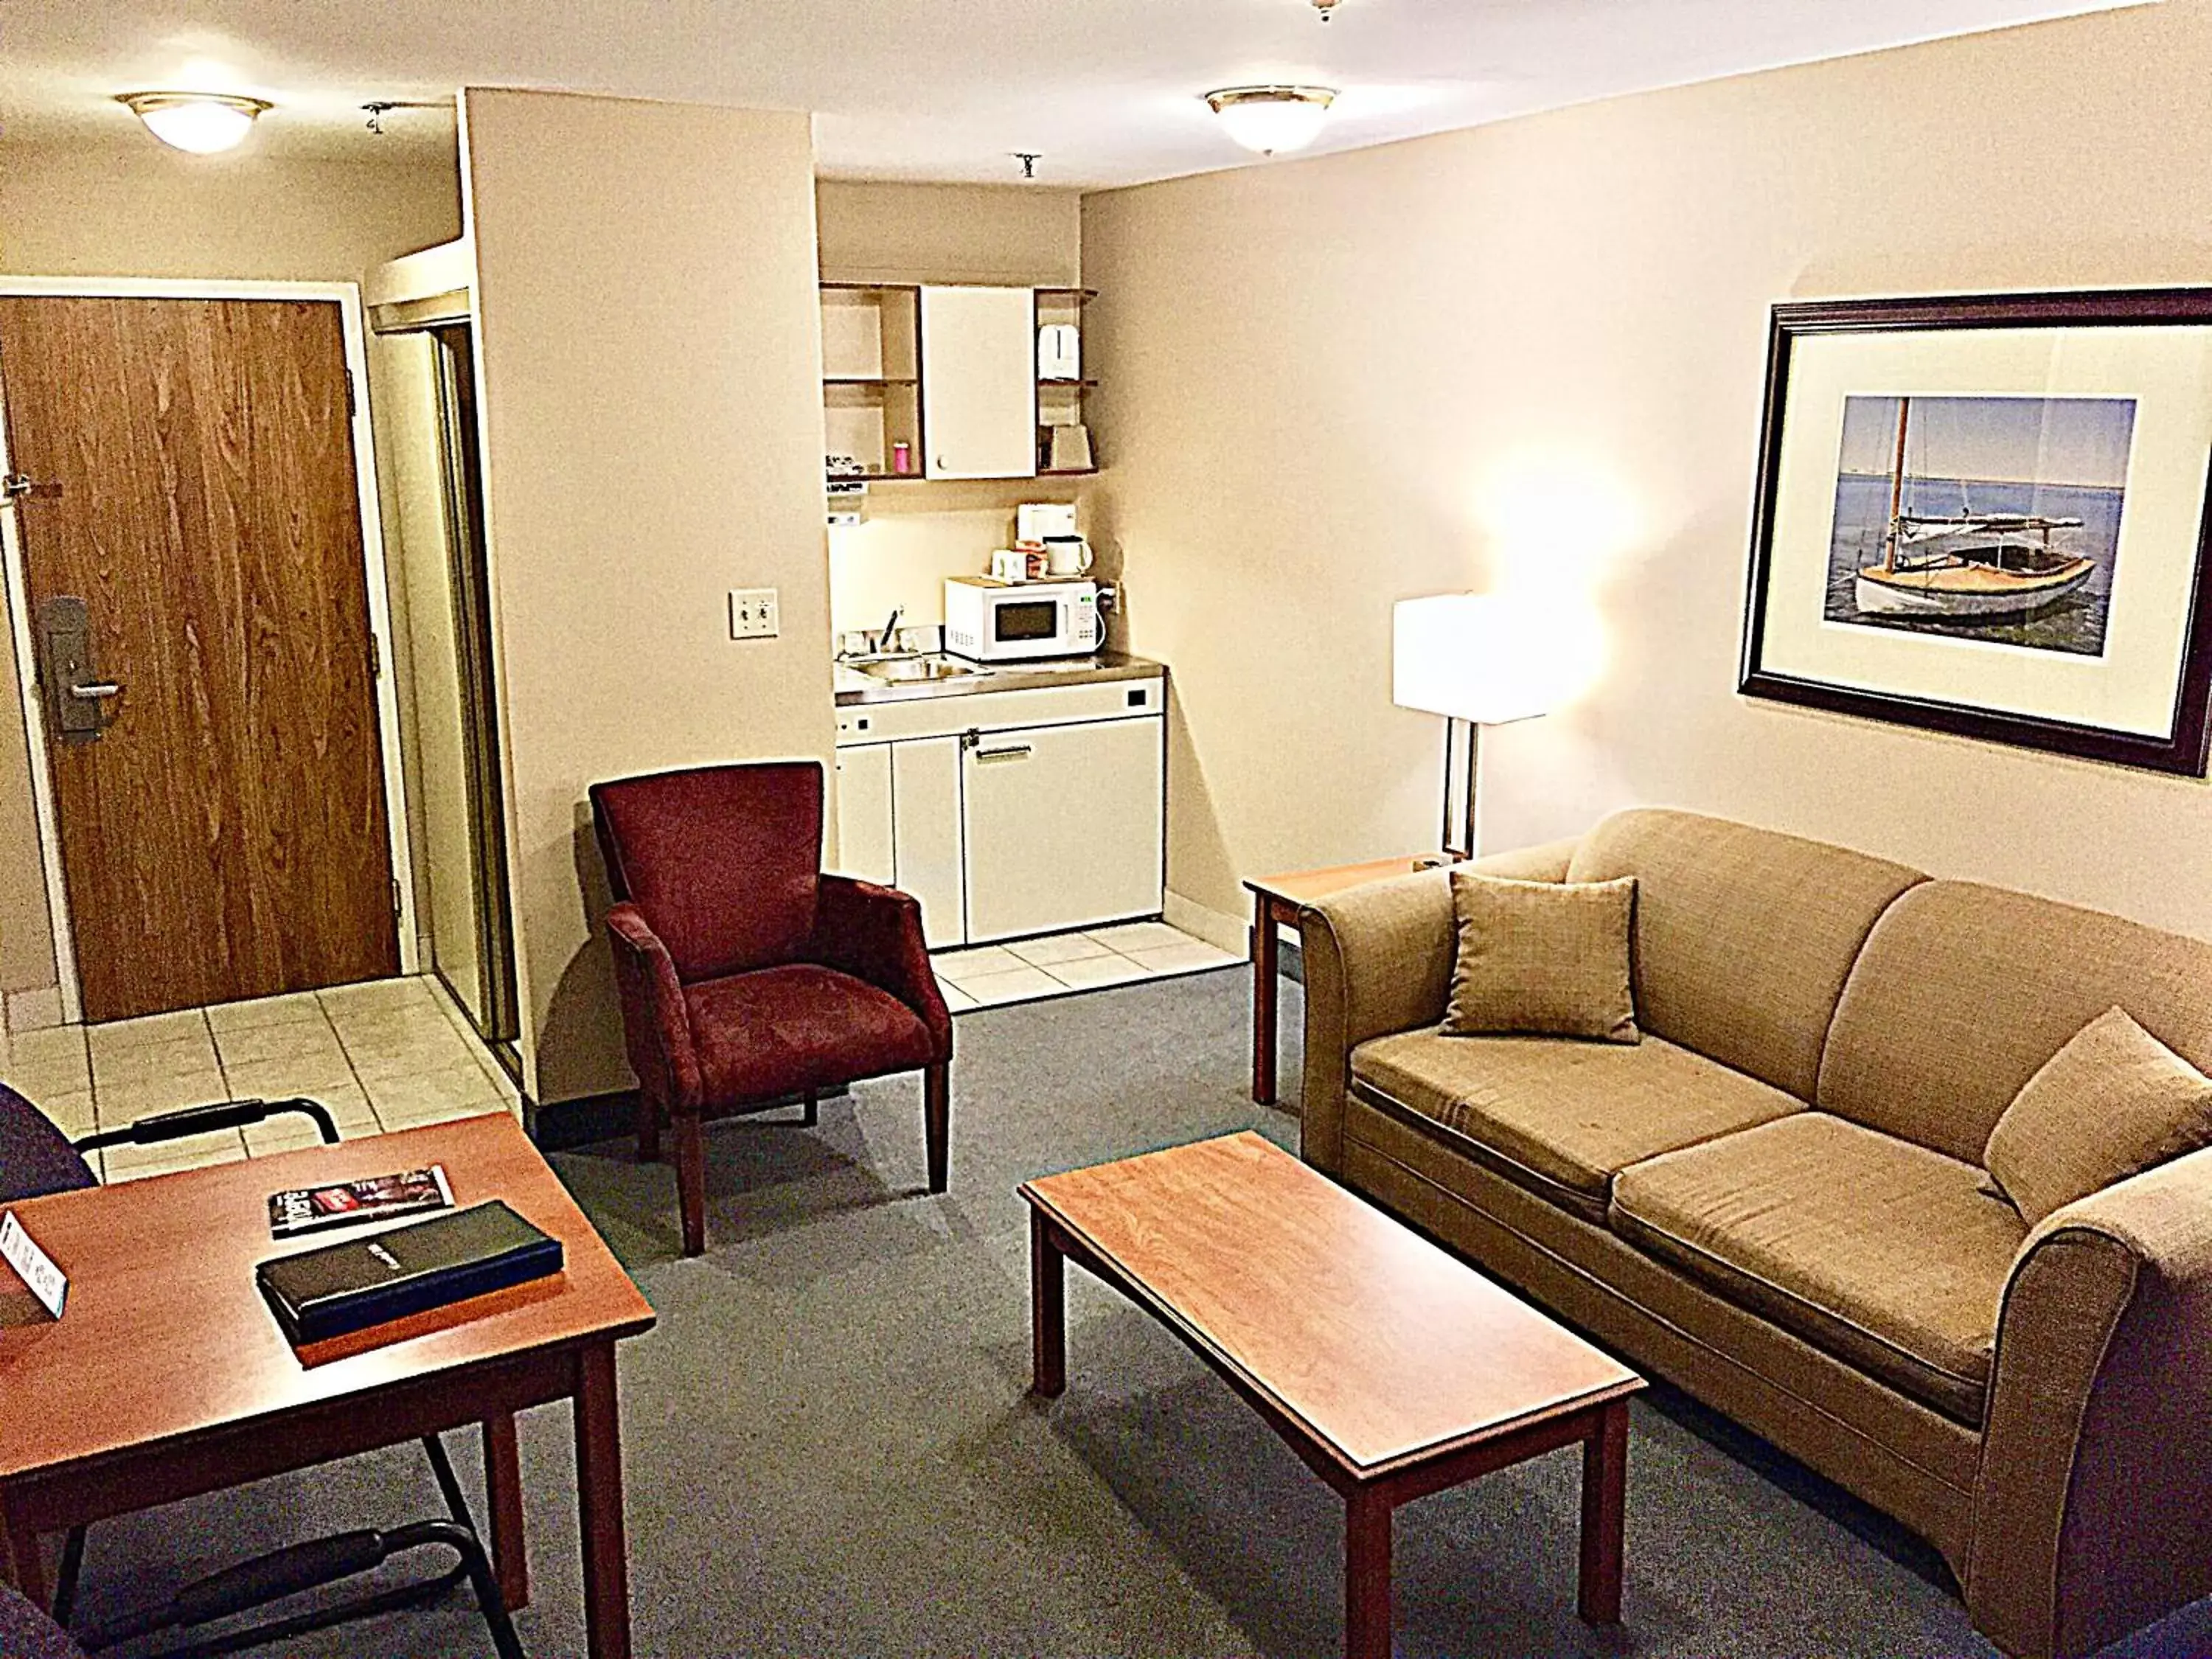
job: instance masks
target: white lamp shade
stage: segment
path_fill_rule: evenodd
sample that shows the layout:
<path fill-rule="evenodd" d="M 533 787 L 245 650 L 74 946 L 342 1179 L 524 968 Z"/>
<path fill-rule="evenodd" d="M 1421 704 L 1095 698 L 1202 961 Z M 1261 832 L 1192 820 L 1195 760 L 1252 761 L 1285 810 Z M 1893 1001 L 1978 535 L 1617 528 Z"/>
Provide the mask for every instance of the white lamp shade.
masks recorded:
<path fill-rule="evenodd" d="M 1543 715 L 1552 708 L 1559 678 L 1553 643 L 1556 632 L 1537 605 L 1492 595 L 1447 594 L 1401 601 L 1395 607 L 1392 700 L 1400 706 L 1487 726 Z"/>

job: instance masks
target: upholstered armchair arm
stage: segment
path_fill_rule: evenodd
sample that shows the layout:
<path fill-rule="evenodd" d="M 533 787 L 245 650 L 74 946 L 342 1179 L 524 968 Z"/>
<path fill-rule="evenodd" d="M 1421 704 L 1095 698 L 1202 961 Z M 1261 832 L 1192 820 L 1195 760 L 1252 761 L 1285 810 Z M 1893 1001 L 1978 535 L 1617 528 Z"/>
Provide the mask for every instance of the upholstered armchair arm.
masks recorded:
<path fill-rule="evenodd" d="M 1440 869 L 1379 882 L 1330 896 L 1302 911 L 1300 926 L 1305 997 L 1304 1079 L 1301 1114 L 1301 1152 L 1307 1161 L 1331 1173 L 1339 1170 L 1349 1058 L 1352 1048 L 1376 1036 L 1435 1023 L 1443 1016 L 1457 944 L 1448 872 Z M 1577 842 L 1571 840 L 1492 855 L 1469 867 L 1510 879 L 1564 881 Z"/>
<path fill-rule="evenodd" d="M 637 904 L 626 902 L 615 905 L 606 917 L 623 1012 L 627 1056 L 646 1096 L 672 1112 L 698 1110 L 702 1087 L 682 987 L 668 950 L 652 930 Z"/>
<path fill-rule="evenodd" d="M 929 1030 L 937 1061 L 950 1058 L 952 1023 L 927 954 L 917 900 L 902 891 L 842 876 L 823 875 L 819 885 L 815 931 L 809 953 L 812 959 L 885 990 L 913 1010 Z"/>
<path fill-rule="evenodd" d="M 2059 1210 L 2033 1231 L 2016 1260 L 2002 1314 L 1976 1502 L 1977 1516 L 1965 1589 L 1975 1625 L 2009 1654 L 2056 1659 L 2088 1654 L 2212 1590 L 2212 1151 L 2148 1171 Z"/>

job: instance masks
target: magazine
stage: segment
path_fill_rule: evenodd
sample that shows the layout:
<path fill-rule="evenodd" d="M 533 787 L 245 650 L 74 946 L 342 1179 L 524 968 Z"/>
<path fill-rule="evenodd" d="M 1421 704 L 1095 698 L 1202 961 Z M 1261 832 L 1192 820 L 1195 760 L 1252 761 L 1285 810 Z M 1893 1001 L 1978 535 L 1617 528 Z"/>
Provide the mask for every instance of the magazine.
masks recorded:
<path fill-rule="evenodd" d="M 453 1200 L 442 1164 L 428 1168 L 313 1188 L 281 1191 L 270 1195 L 269 1205 L 272 1236 L 279 1239 L 328 1228 L 419 1214 L 453 1207 Z"/>

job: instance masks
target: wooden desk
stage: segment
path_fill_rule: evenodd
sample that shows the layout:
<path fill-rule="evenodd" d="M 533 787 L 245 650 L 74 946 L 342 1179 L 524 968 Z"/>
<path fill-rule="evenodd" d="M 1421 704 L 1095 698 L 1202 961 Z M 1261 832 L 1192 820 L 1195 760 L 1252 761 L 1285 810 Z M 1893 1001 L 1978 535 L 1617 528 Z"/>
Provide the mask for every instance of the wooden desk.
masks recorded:
<path fill-rule="evenodd" d="M 1301 908 L 1340 890 L 1413 872 L 1421 866 L 1420 860 L 1410 856 L 1249 879 L 1243 884 L 1255 896 L 1251 948 L 1254 973 L 1252 1098 L 1256 1103 L 1273 1104 L 1276 1098 L 1279 951 L 1278 927 L 1295 924 Z"/>
<path fill-rule="evenodd" d="M 1397 1506 L 1553 1449 L 1578 1443 L 1583 1450 L 1578 1612 L 1593 1625 L 1620 1620 L 1629 1397 L 1645 1385 L 1637 1375 L 1389 1216 L 1249 1131 L 1027 1182 L 1018 1191 L 1031 1207 L 1033 1393 L 1051 1399 L 1066 1389 L 1063 1262 L 1072 1260 L 1132 1297 L 1216 1370 L 1346 1503 L 1346 1652 L 1349 1659 L 1389 1659 L 1393 1512 Z"/>
<path fill-rule="evenodd" d="M 504 1113 L 12 1206 L 24 1226 L 71 1277 L 63 1321 L 0 1331 L 0 1543 L 18 1588 L 46 1601 L 41 1534 L 472 1424 L 484 1425 L 493 1547 L 503 1589 L 526 1589 L 512 1413 L 531 1406 L 573 1400 L 589 1653 L 596 1659 L 627 1659 L 630 1647 L 614 1344 L 653 1326 L 653 1311 L 517 1124 Z M 564 1243 L 563 1274 L 299 1351 L 287 1342 L 256 1286 L 258 1261 L 332 1240 L 271 1241 L 265 1203 L 270 1192 L 423 1166 L 444 1164 L 459 1206 L 498 1198 Z"/>

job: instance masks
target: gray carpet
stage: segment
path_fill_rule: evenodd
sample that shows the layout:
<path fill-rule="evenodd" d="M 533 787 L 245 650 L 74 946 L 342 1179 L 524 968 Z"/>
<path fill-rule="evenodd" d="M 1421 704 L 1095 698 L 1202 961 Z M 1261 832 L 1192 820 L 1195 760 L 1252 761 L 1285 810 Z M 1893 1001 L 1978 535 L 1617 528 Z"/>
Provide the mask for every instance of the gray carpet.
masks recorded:
<path fill-rule="evenodd" d="M 1215 1376 L 1150 1321 L 1079 1273 L 1070 1274 L 1070 1389 L 1048 1410 L 1027 1401 L 1026 1215 L 1012 1189 L 1026 1176 L 1250 1126 L 1294 1146 L 1296 1121 L 1246 1099 L 1247 981 L 1229 971 L 960 1017 L 952 1193 L 923 1196 L 917 1082 L 889 1081 L 827 1107 L 818 1132 L 733 1123 L 710 1133 L 711 1255 L 678 1260 L 672 1178 L 610 1145 L 555 1160 L 659 1312 L 659 1328 L 622 1351 L 636 1648 L 641 1655 L 1231 1656 L 1320 1659 L 1340 1652 L 1340 1505 Z M 1405 1656 L 1814 1656 L 1887 1659 L 1991 1653 L 1915 1542 L 1758 1443 L 1662 1392 L 1634 1415 L 1626 1629 L 1595 1634 L 1573 1617 L 1579 1462 L 1566 1451 L 1405 1508 L 1398 1518 L 1399 1653 Z M 302 1534 L 432 1513 L 436 1501 L 419 1449 L 407 1449 L 97 1527 L 88 1570 L 88 1612 L 154 1595 L 175 1578 Z M 536 1596 L 518 1625 L 540 1659 L 583 1650 L 567 1419 L 550 1409 L 525 1421 Z M 295 1644 L 301 1655 L 476 1655 L 490 1649 L 463 1601 Z M 2212 1653 L 2212 1611 L 2199 1607 L 2113 1651 L 2112 1659 Z M 1299 1007 L 1289 987 L 1284 1077 L 1295 1087 Z"/>

